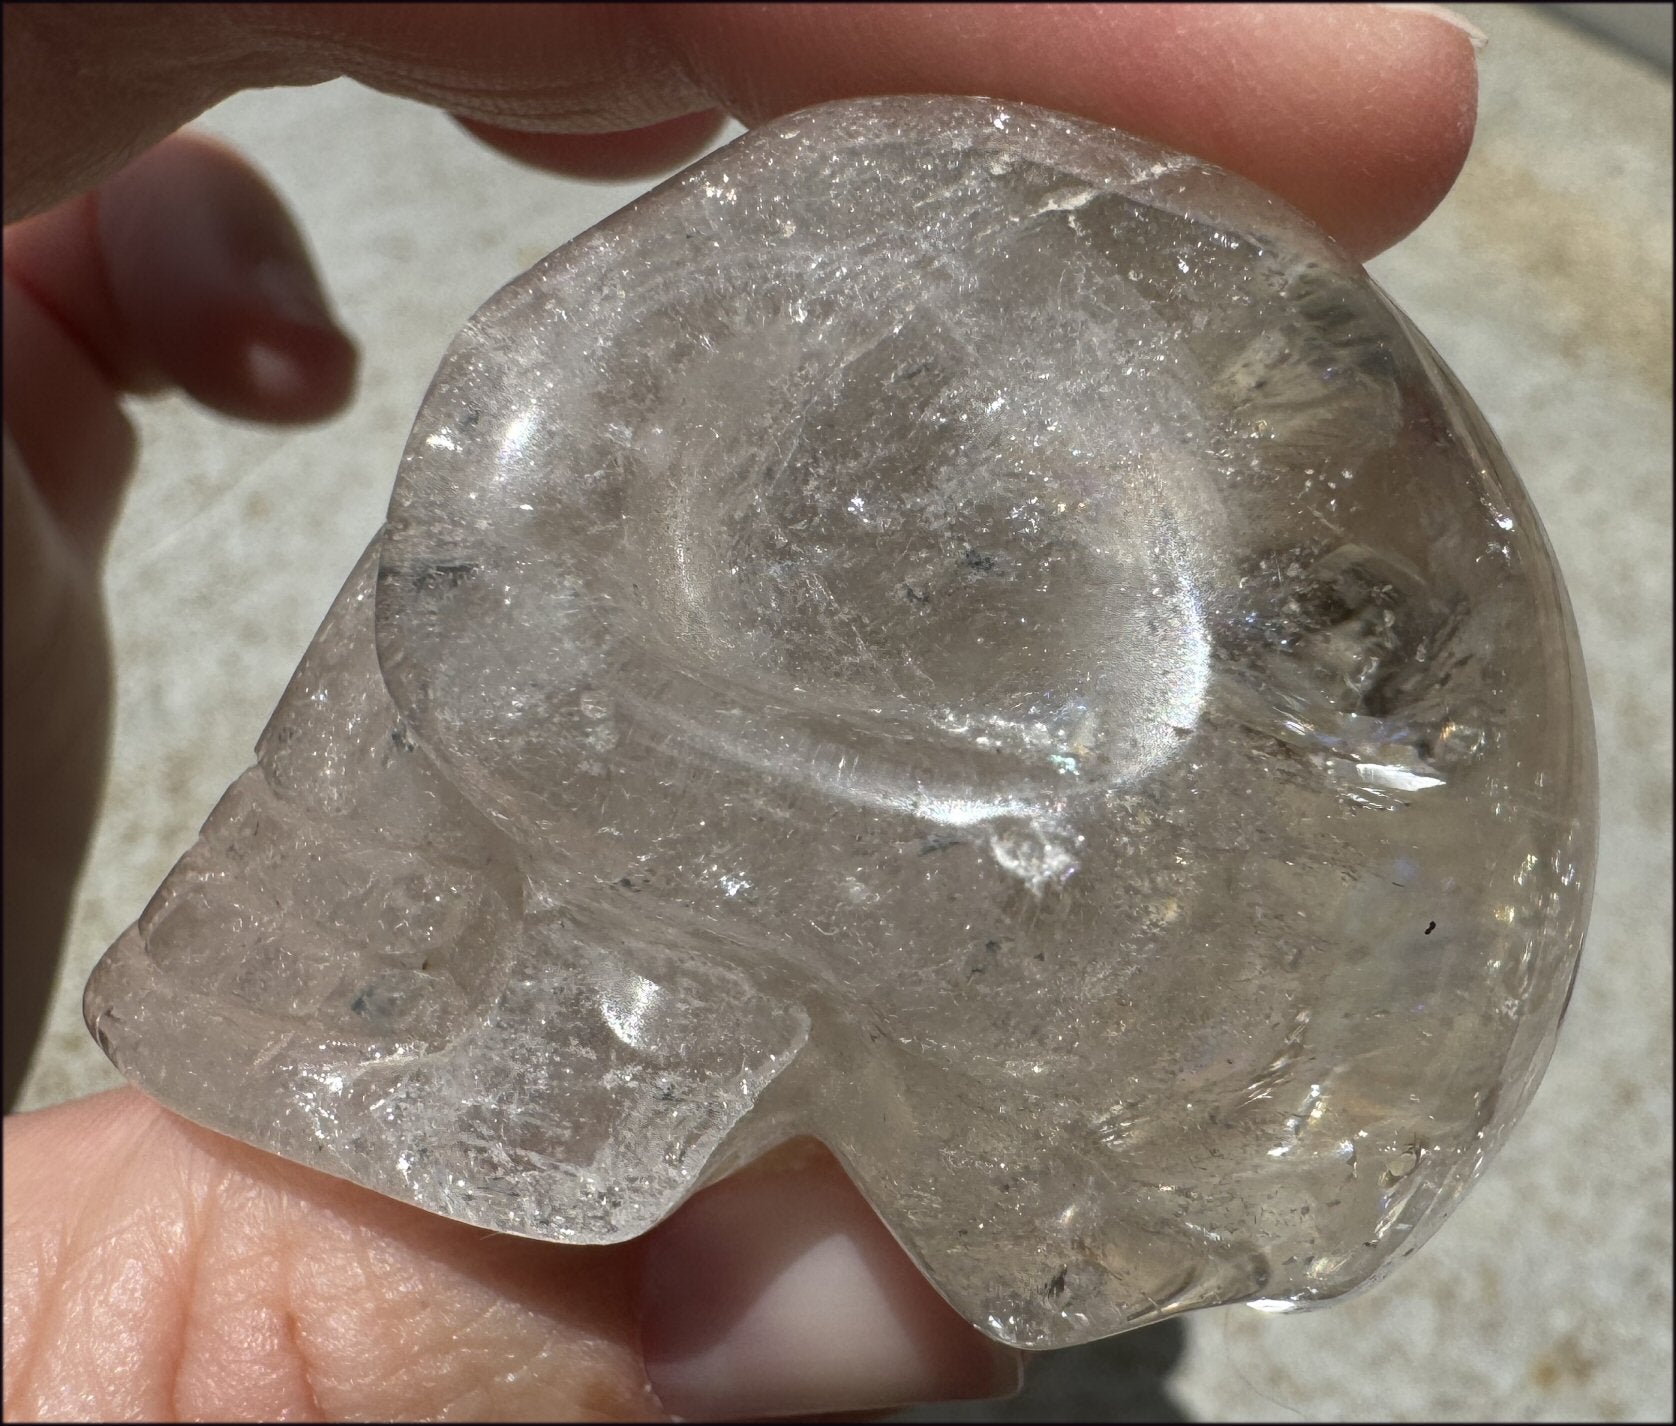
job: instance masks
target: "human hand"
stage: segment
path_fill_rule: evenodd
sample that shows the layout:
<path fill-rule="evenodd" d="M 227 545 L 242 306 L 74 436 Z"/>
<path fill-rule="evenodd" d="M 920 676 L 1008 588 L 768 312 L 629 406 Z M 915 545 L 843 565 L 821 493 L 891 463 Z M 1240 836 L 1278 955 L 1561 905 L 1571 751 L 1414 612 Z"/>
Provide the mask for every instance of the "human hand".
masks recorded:
<path fill-rule="evenodd" d="M 5 777 L 7 1100 L 39 1015 L 96 800 L 109 688 L 97 563 L 135 453 L 120 398 L 174 384 L 212 408 L 273 423 L 320 419 L 346 401 L 354 369 L 281 203 L 236 155 L 173 131 L 240 87 L 352 77 L 450 109 L 491 144 L 555 171 L 627 177 L 689 157 L 730 111 L 750 123 L 840 95 L 934 90 L 1010 97 L 1085 114 L 1221 162 L 1287 196 L 1364 258 L 1415 226 L 1449 187 L 1469 144 L 1476 83 L 1467 37 L 1435 18 L 1366 7 L 477 7 L 8 7 L 5 20 L 6 268 Z M 5 1406 L 8 1416 L 616 1418 L 833 1411 L 1002 1391 L 1017 1382 L 1017 1358 L 978 1335 L 933 1294 L 828 1157 L 792 1153 L 709 1190 L 641 1242 L 582 1250 L 482 1234 L 220 1138 L 121 1091 L 6 1122 Z"/>

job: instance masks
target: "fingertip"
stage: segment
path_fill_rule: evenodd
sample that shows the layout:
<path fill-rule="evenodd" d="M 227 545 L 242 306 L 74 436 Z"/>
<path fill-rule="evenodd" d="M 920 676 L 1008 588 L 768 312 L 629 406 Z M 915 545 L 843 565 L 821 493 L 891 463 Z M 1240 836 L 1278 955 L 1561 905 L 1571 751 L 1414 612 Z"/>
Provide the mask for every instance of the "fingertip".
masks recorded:
<path fill-rule="evenodd" d="M 1174 120 L 1188 130 L 1180 145 L 1270 188 L 1314 220 L 1358 260 L 1366 260 L 1398 242 L 1422 223 L 1448 193 L 1466 160 L 1474 132 L 1477 102 L 1477 47 L 1471 35 L 1431 5 L 1331 5 L 1256 6 L 1263 14 L 1219 13 L 1195 39 L 1205 45 L 1227 31 L 1227 90 L 1237 97 L 1222 110 L 1208 97 L 1212 84 Z M 1202 126 L 1203 140 L 1192 138 L 1193 127 Z"/>
<path fill-rule="evenodd" d="M 177 135 L 124 170 L 99 194 L 98 229 L 111 303 L 117 311 L 125 367 L 150 367 L 210 408 L 244 419 L 283 425 L 319 420 L 338 412 L 351 396 L 358 357 L 355 346 L 335 321 L 301 234 L 282 201 L 259 173 L 239 155 L 199 135 Z"/>
<path fill-rule="evenodd" d="M 1488 35 L 1465 16 L 1440 4 L 1419 2 L 1413 3 L 1408 0 L 1375 0 L 1374 8 L 1394 12 L 1407 12 L 1421 15 L 1454 29 L 1464 37 L 1475 53 L 1482 52 L 1488 44 Z"/>
<path fill-rule="evenodd" d="M 712 109 L 679 116 L 662 122 L 633 129 L 599 133 L 530 132 L 505 128 L 457 115 L 456 120 L 469 134 L 506 156 L 543 171 L 581 180 L 612 182 L 654 177 L 686 164 L 705 151 L 728 121 L 725 112 Z"/>
<path fill-rule="evenodd" d="M 690 4 L 654 7 L 657 27 L 664 40 L 741 121 L 757 123 L 823 100 L 863 94 L 955 93 L 1032 103 L 1097 120 L 1215 163 L 1268 188 L 1304 212 L 1361 259 L 1411 232 L 1442 199 L 1466 159 L 1476 108 L 1476 60 L 1472 37 L 1431 10 L 1344 4 L 1237 5 L 749 6 Z"/>
<path fill-rule="evenodd" d="M 666 1410 L 686 1420 L 863 1412 L 918 1402 L 1005 1396 L 1017 1391 L 1022 1381 L 1020 1355 L 985 1338 L 943 1301 L 901 1249 L 829 1153 L 806 1143 L 772 1164 L 762 1163 L 701 1193 L 649 1236 L 644 1251 L 642 1342 L 648 1378 Z"/>
<path fill-rule="evenodd" d="M 1437 208 L 1454 184 L 1467 160 L 1476 128 L 1479 53 L 1484 45 L 1483 33 L 1439 5 L 1380 4 L 1343 18 L 1352 58 L 1333 79 L 1332 102 L 1343 107 L 1349 119 L 1338 139 L 1323 146 L 1313 174 L 1296 173 L 1296 202 L 1325 226 L 1355 258 L 1366 260 L 1405 238 Z M 1356 73 L 1377 74 L 1379 83 L 1368 87 L 1360 106 L 1354 105 Z"/>
<path fill-rule="evenodd" d="M 327 419 L 341 410 L 351 397 L 360 354 L 352 342 L 337 329 L 274 324 L 263 330 L 261 322 L 250 323 L 252 334 L 243 347 L 240 362 L 213 385 L 188 390 L 194 397 L 230 415 L 271 424 L 301 424 Z"/>

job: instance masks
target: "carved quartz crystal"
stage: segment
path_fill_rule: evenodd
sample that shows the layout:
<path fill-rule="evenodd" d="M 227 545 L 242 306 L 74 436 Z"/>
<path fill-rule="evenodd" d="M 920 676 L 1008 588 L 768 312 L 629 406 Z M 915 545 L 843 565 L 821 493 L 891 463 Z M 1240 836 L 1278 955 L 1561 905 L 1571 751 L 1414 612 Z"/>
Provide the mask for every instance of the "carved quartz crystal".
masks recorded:
<path fill-rule="evenodd" d="M 1433 1232 L 1504 1139 L 1548 1061 L 1583 939 L 1595 845 L 1595 766 L 1583 671 L 1567 600 L 1539 522 L 1489 428 L 1434 353 L 1352 260 L 1281 201 L 1213 167 L 1077 119 L 983 99 L 911 98 L 828 104 L 752 132 L 565 246 L 489 300 L 451 346 L 410 437 L 385 524 L 334 603 L 242 776 L 86 990 L 87 1023 L 121 1071 L 169 1107 L 220 1132 L 482 1228 L 578 1244 L 639 1235 L 702 1186 L 792 1136 L 824 1140 L 947 1300 L 994 1338 L 1028 1347 L 1065 1346 L 1208 1304 L 1307 1305 L 1362 1285 Z"/>

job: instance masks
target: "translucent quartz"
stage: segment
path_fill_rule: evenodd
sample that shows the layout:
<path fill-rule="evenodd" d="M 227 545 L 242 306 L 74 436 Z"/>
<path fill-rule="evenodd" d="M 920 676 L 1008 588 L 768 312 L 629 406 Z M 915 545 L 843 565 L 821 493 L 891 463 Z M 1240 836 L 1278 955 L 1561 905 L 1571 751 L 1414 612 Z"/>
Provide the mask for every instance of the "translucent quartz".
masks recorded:
<path fill-rule="evenodd" d="M 1065 1346 L 1208 1304 L 1304 1305 L 1360 1286 L 1434 1230 L 1506 1136 L 1547 1064 L 1584 935 L 1595 841 L 1595 765 L 1581 657 L 1553 556 L 1521 486 L 1469 398 L 1357 265 L 1286 205 L 1220 170 L 1073 118 L 978 99 L 908 98 L 830 104 L 754 131 L 564 247 L 495 296 L 454 341 L 417 420 L 384 526 L 334 604 L 241 779 L 87 988 L 87 1022 L 122 1072 L 170 1107 L 221 1132 L 483 1228 L 583 1244 L 642 1233 L 698 1188 L 790 1136 L 825 1140 L 940 1291 L 985 1332 L 1025 1347 Z"/>

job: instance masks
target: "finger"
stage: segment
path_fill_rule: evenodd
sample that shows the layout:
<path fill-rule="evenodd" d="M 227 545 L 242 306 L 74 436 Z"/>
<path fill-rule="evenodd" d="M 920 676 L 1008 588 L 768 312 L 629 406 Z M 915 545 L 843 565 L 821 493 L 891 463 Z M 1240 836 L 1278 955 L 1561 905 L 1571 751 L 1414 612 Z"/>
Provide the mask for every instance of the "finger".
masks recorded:
<path fill-rule="evenodd" d="M 665 1408 L 686 1419 L 729 1419 L 862 1411 L 911 1403 L 1011 1395 L 1020 1387 L 1020 1356 L 979 1335 L 936 1294 L 832 1159 L 819 1145 L 796 1146 L 703 1193 L 648 1237 L 643 1342 L 648 1375 Z"/>
<path fill-rule="evenodd" d="M 6 12 L 6 161 L 8 214 L 90 184 L 136 136 L 149 141 L 241 83 L 311 82 L 341 73 L 499 128 L 585 133 L 637 128 L 717 106 L 751 122 L 841 95 L 913 92 L 984 93 L 1079 113 L 1198 154 L 1270 186 L 1364 258 L 1411 230 L 1447 191 L 1469 147 L 1476 103 L 1476 62 L 1468 32 L 1430 10 L 1357 5 L 959 5 L 343 6 L 144 7 L 145 24 L 116 7 L 10 6 Z"/>
<path fill-rule="evenodd" d="M 145 392 L 170 383 L 217 410 L 246 419 L 283 423 L 318 420 L 340 409 L 351 392 L 356 352 L 331 316 L 303 240 L 281 200 L 244 158 L 203 137 L 184 133 L 166 140 L 121 171 L 101 189 L 6 230 L 5 265 L 116 389 Z M 43 391 L 48 400 L 31 417 L 62 431 L 87 404 L 81 391 L 75 413 Z M 19 437 L 33 467 L 41 458 Z"/>
<path fill-rule="evenodd" d="M 84 196 L 6 230 L 4 247 L 5 611 L 4 870 L 11 893 L 5 898 L 5 1057 L 0 1094 L 9 1106 L 17 1092 L 55 981 L 55 960 L 103 776 L 110 666 L 95 573 L 135 458 L 135 437 L 118 398 L 173 382 L 220 410 L 263 421 L 315 419 L 341 406 L 350 391 L 355 351 L 324 313 L 302 243 L 279 201 L 241 159 L 202 140 L 177 136 L 151 151 L 94 195 Z"/>
<path fill-rule="evenodd" d="M 419 1420 L 447 1413 L 471 1419 L 594 1419 L 642 1414 L 650 1401 L 628 1345 L 633 1318 L 623 1265 L 611 1251 L 546 1255 L 519 1241 L 473 1232 L 192 1128 L 128 1089 L 5 1121 L 5 1415 L 10 1419 L 153 1420 Z"/>
<path fill-rule="evenodd" d="M 40 495 L 9 433 L 4 438 L 3 559 L 3 677 L 7 706 L 0 728 L 4 773 L 0 780 L 0 847 L 3 858 L 4 991 L 0 996 L 5 1031 L 0 1041 L 0 1104 L 10 1107 L 21 1088 L 57 980 L 57 957 L 102 780 L 108 720 L 109 664 L 102 612 L 87 553 L 73 545 Z M 19 304 L 8 298 L 5 309 L 8 331 L 19 316 Z M 8 358 L 7 394 L 19 373 Z"/>
<path fill-rule="evenodd" d="M 117 393 L 102 363 L 33 287 L 22 284 L 11 270 L 9 246 L 4 281 L 3 348 L 6 377 L 3 388 L 4 426 L 20 455 L 45 511 L 58 524 L 58 532 L 86 562 L 96 558 L 113 523 L 123 484 L 132 469 L 136 448 L 133 428 L 118 406 Z M 15 689 L 7 684 L 8 703 Z"/>
<path fill-rule="evenodd" d="M 0 861 L 3 865 L 4 1033 L 0 1072 L 0 1104 L 10 1107 L 20 1090 L 56 983 L 57 956 L 102 783 L 108 723 L 109 657 L 94 568 L 134 451 L 134 436 L 103 373 L 55 318 L 8 275 L 3 282 L 4 385 L 3 664 L 6 710 L 0 725 Z M 33 470 L 23 452 L 27 447 L 42 466 Z"/>
<path fill-rule="evenodd" d="M 824 99 L 863 93 L 955 92 L 1031 102 L 1092 118 L 1213 161 L 1284 196 L 1363 259 L 1390 245 L 1417 226 L 1446 193 L 1467 157 L 1476 109 L 1476 58 L 1469 34 L 1431 14 L 1365 5 L 1297 4 L 995 5 L 951 7 L 934 5 L 741 7 L 706 5 L 667 6 L 660 18 L 667 35 L 736 115 L 749 124 Z"/>
<path fill-rule="evenodd" d="M 727 123 L 727 116 L 716 109 L 682 116 L 640 128 L 600 134 L 537 133 L 501 128 L 471 119 L 458 120 L 469 133 L 504 154 L 530 166 L 575 178 L 603 181 L 619 181 L 656 176 L 682 165 L 703 152 Z"/>
<path fill-rule="evenodd" d="M 1194 153 L 1263 183 L 1313 217 L 1359 256 L 1368 256 L 1412 230 L 1441 199 L 1466 158 L 1476 106 L 1476 62 L 1469 34 L 1434 14 L 1364 5 L 683 5 L 567 7 L 529 11 L 431 6 L 398 19 L 380 6 L 336 6 L 323 26 L 292 7 L 274 6 L 277 23 L 324 45 L 343 44 L 351 75 L 504 127 L 589 130 L 654 121 L 714 102 L 751 124 L 828 99 L 878 93 L 967 93 L 1030 102 L 1078 113 Z"/>
<path fill-rule="evenodd" d="M 653 1235 L 653 1247 L 568 1248 L 486 1233 L 419 1211 L 187 1125 L 132 1090 L 123 1090 L 5 1121 L 5 1410 L 8 1418 L 87 1419 L 665 1419 L 673 1404 L 656 1400 L 639 1351 L 643 1314 L 649 1338 L 692 1342 L 694 1317 L 758 1324 L 756 1347 L 687 1377 L 678 1401 L 730 1416 L 776 1399 L 748 1373 L 766 1371 L 772 1384 L 797 1376 L 796 1360 L 772 1361 L 773 1351 L 810 1349 L 815 1382 L 794 1400 L 837 1412 L 869 1359 L 901 1389 L 976 1390 L 1017 1382 L 1011 1355 L 984 1342 L 895 1262 L 873 1262 L 886 1235 L 824 1155 L 781 1164 L 712 1189 Z M 816 1343 L 821 1331 L 850 1340 L 857 1367 L 836 1372 Z M 884 1315 L 869 1325 L 841 1315 L 863 1305 Z M 722 1263 L 726 1285 L 693 1275 Z M 671 1339 L 667 1321 L 685 1311 L 688 1325 Z M 917 1354 L 930 1364 L 918 1378 L 909 1364 Z"/>

